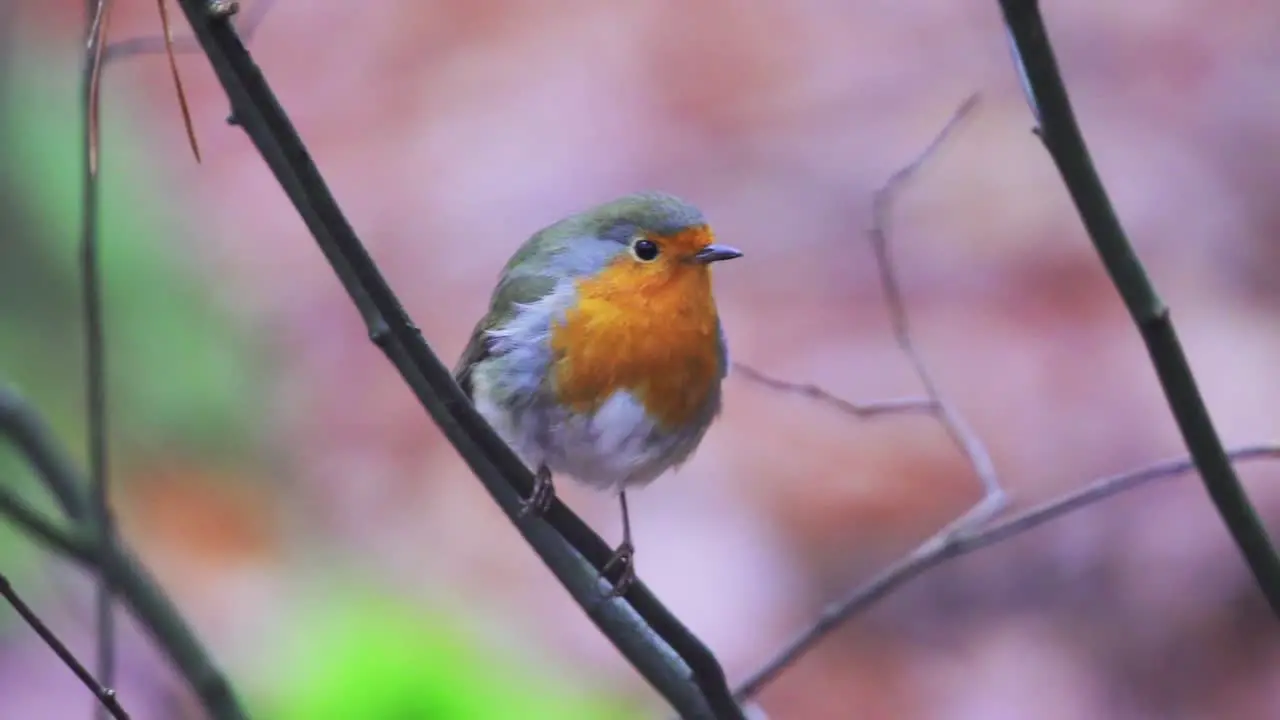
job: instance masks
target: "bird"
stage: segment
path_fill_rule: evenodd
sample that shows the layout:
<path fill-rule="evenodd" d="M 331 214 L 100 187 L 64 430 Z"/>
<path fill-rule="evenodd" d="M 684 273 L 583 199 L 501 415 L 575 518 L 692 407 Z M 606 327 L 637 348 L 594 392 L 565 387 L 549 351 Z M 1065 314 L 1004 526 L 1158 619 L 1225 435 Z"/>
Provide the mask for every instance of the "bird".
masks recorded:
<path fill-rule="evenodd" d="M 565 476 L 598 490 L 616 493 L 622 515 L 622 539 L 602 569 L 602 577 L 617 565 L 621 573 L 606 596 L 623 595 L 635 579 L 635 555 L 626 491 L 644 486 L 689 460 L 722 410 L 722 384 L 730 366 L 727 344 L 712 289 L 711 265 L 743 256 L 741 250 L 719 243 L 702 212 L 690 203 L 666 192 L 646 191 L 621 196 L 568 216 L 536 232 L 515 251 L 501 271 L 486 312 L 477 323 L 454 369 L 454 378 L 479 413 L 535 474 L 533 490 L 521 500 L 518 517 L 545 514 L 556 495 L 552 475 Z"/>

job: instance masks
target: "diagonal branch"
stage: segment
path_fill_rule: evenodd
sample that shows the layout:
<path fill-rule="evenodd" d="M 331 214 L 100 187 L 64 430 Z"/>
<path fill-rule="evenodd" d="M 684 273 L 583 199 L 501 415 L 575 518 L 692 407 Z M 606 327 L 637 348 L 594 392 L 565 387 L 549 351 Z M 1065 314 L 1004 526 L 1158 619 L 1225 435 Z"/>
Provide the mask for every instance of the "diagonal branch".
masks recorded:
<path fill-rule="evenodd" d="M 1168 479 L 1196 470 L 1190 457 L 1163 461 L 1134 471 L 1097 480 L 1082 488 L 986 527 L 959 532 L 943 531 L 932 536 L 913 551 L 840 599 L 827 606 L 813 625 L 801 633 L 773 658 L 744 681 L 735 691 L 735 698 L 743 701 L 756 695 L 785 669 L 843 623 L 931 568 L 1020 534 L 1079 509 L 1089 506 L 1126 491 L 1160 480 Z M 1238 448 L 1227 453 L 1233 462 L 1280 459 L 1280 445 L 1258 445 Z"/>
<path fill-rule="evenodd" d="M 1280 616 L 1280 560 L 1264 527 L 1241 486 L 1210 417 L 1172 323 L 1169 310 L 1155 290 L 1122 227 L 1098 175 L 1076 121 L 1039 8 L 1038 0 L 1000 0 L 1021 81 L 1039 125 L 1037 132 L 1058 169 L 1096 249 L 1142 337 L 1181 434 L 1212 500 L 1274 612 Z"/>
<path fill-rule="evenodd" d="M 95 521 L 88 511 L 90 488 L 36 412 L 15 393 L 0 386 L 0 437 L 10 440 L 57 500 L 72 523 L 67 529 L 56 526 L 18 498 L 12 491 L 0 484 L 0 514 L 40 543 L 70 560 L 103 574 L 121 599 L 177 669 L 214 720 L 244 720 L 248 717 L 221 672 L 159 585 L 114 535 L 102 546 Z"/>
<path fill-rule="evenodd" d="M 34 508 L 25 502 L 6 486 L 0 484 L 0 514 L 37 542 L 46 546 L 53 551 L 80 564 L 94 565 L 95 547 L 82 533 L 60 527 L 45 517 Z"/>
<path fill-rule="evenodd" d="M 16 592 L 5 575 L 0 572 L 0 597 L 4 598 L 27 624 L 94 695 L 105 712 L 118 720 L 129 720 L 129 715 L 121 706 L 114 691 L 103 686 L 94 677 Z"/>
<path fill-rule="evenodd" d="M 598 575 L 613 550 L 562 502 L 556 501 L 544 517 L 517 518 L 515 497 L 527 495 L 533 484 L 532 474 L 475 410 L 444 365 L 425 342 L 341 212 L 292 125 L 225 14 L 210 12 L 207 0 L 180 0 L 181 6 L 230 101 L 235 119 L 253 142 L 302 217 L 363 318 L 370 337 L 395 366 L 423 406 L 537 554 L 607 638 L 684 717 L 742 718 L 742 712 L 732 698 L 717 658 L 641 583 L 634 583 L 621 599 L 605 601 Z"/>

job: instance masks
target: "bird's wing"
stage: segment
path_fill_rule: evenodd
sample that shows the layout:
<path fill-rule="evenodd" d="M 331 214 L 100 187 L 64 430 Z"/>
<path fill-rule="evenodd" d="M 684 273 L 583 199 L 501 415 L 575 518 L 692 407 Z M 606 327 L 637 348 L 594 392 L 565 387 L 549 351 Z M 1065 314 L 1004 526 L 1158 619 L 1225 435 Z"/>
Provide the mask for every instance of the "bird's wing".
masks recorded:
<path fill-rule="evenodd" d="M 553 277 L 526 272 L 508 272 L 495 290 L 487 313 L 477 324 L 454 370 L 454 377 L 468 398 L 472 398 L 473 391 L 472 374 L 476 364 L 494 355 L 495 341 L 488 332 L 504 325 L 514 314 L 520 305 L 537 302 L 555 289 L 556 281 Z"/>

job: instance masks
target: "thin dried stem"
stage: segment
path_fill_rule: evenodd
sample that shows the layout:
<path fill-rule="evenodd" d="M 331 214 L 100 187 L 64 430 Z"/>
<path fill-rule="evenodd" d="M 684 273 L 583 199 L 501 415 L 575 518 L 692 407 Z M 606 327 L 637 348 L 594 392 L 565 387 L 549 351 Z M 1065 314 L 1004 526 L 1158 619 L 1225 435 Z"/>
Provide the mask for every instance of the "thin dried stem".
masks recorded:
<path fill-rule="evenodd" d="M 165 0 L 157 0 L 157 6 L 161 21 L 165 51 L 189 144 L 197 163 L 201 161 L 198 143 L 185 93 L 178 68 L 173 46 L 173 37 Z"/>

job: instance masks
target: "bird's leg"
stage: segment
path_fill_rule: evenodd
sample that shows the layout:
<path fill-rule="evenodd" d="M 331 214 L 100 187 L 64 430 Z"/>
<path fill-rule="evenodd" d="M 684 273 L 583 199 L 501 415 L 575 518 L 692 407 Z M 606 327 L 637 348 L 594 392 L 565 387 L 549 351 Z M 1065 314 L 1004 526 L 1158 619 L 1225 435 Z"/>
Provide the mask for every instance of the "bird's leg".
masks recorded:
<path fill-rule="evenodd" d="M 628 509 L 625 490 L 619 494 L 623 531 L 623 540 L 603 567 L 601 572 L 602 576 L 607 576 L 612 568 L 616 565 L 621 565 L 621 572 L 617 580 L 613 584 L 613 588 L 606 594 L 606 599 L 624 595 L 636 577 L 634 562 L 634 547 L 632 543 Z"/>
<path fill-rule="evenodd" d="M 540 517 L 548 511 L 556 495 L 549 468 L 545 465 L 540 465 L 535 474 L 535 482 L 529 497 L 521 501 L 521 507 L 518 513 L 518 517 L 524 517 L 531 513 L 536 517 Z"/>

